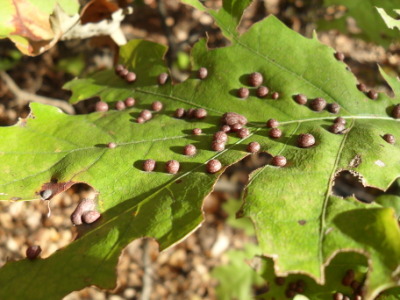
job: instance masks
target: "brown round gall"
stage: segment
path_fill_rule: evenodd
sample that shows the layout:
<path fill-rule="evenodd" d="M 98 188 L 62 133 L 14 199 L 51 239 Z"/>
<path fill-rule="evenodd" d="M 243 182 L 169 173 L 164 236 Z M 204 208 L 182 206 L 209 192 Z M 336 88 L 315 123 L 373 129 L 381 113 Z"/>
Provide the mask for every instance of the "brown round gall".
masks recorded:
<path fill-rule="evenodd" d="M 329 131 L 336 134 L 341 134 L 345 129 L 345 125 L 341 123 L 334 123 L 334 124 L 330 126 Z"/>
<path fill-rule="evenodd" d="M 269 119 L 266 124 L 267 127 L 270 128 L 275 128 L 279 126 L 279 122 L 275 119 Z"/>
<path fill-rule="evenodd" d="M 308 100 L 306 96 L 302 94 L 299 94 L 295 96 L 294 99 L 298 104 L 303 105 L 307 104 Z"/>
<path fill-rule="evenodd" d="M 216 159 L 211 159 L 213 160 L 208 161 L 206 165 L 206 168 L 207 172 L 213 174 L 221 170 L 222 166 L 221 162 L 220 161 Z"/>
<path fill-rule="evenodd" d="M 225 124 L 231 126 L 235 124 L 247 125 L 247 118 L 237 113 L 232 112 L 228 112 L 223 115 L 221 120 L 223 124 Z"/>
<path fill-rule="evenodd" d="M 180 108 L 176 109 L 176 110 L 174 114 L 174 117 L 179 118 L 183 118 L 185 116 L 186 112 L 184 108 Z"/>
<path fill-rule="evenodd" d="M 392 117 L 396 119 L 399 119 L 400 117 L 400 104 L 396 104 L 398 105 L 395 105 L 392 111 Z"/>
<path fill-rule="evenodd" d="M 273 92 L 271 96 L 272 99 L 277 100 L 279 97 L 280 96 L 278 92 Z"/>
<path fill-rule="evenodd" d="M 231 131 L 231 127 L 228 125 L 223 125 L 222 127 L 221 125 L 220 131 L 222 131 L 226 133 L 229 133 Z"/>
<path fill-rule="evenodd" d="M 331 113 L 335 114 L 339 113 L 339 112 L 341 108 L 339 104 L 335 103 L 331 103 L 326 107 L 328 107 L 328 111 Z"/>
<path fill-rule="evenodd" d="M 252 142 L 247 145 L 247 151 L 251 153 L 255 153 L 259 151 L 261 147 L 259 143 L 257 142 Z"/>
<path fill-rule="evenodd" d="M 125 68 L 123 69 L 118 73 L 120 77 L 124 77 L 123 78 L 129 73 L 129 70 Z"/>
<path fill-rule="evenodd" d="M 115 104 L 115 109 L 120 111 L 125 109 L 126 107 L 124 102 L 122 101 L 117 101 Z"/>
<path fill-rule="evenodd" d="M 228 136 L 225 132 L 221 131 L 216 132 L 213 136 L 213 140 L 216 141 L 220 142 L 225 143 L 228 141 Z"/>
<path fill-rule="evenodd" d="M 162 73 L 158 76 L 157 80 L 159 85 L 164 85 L 167 81 L 169 77 L 168 73 Z"/>
<path fill-rule="evenodd" d="M 339 123 L 345 125 L 346 124 L 346 120 L 342 117 L 337 117 L 336 119 L 335 117 L 334 123 Z"/>
<path fill-rule="evenodd" d="M 245 138 L 249 136 L 250 132 L 248 128 L 241 128 L 241 129 L 237 131 L 237 136 L 240 138 Z"/>
<path fill-rule="evenodd" d="M 395 144 L 395 137 L 391 134 L 385 134 L 383 137 L 383 138 L 387 143 L 391 144 Z"/>
<path fill-rule="evenodd" d="M 126 68 L 121 64 L 117 64 L 119 65 L 115 66 L 115 72 L 118 74 L 123 70 Z"/>
<path fill-rule="evenodd" d="M 214 151 L 215 151 L 219 152 L 224 150 L 225 148 L 225 143 L 217 141 L 213 141 L 211 145 L 211 149 Z"/>
<path fill-rule="evenodd" d="M 194 108 L 191 108 L 187 110 L 186 113 L 186 117 L 189 118 L 194 118 L 194 114 L 195 110 Z"/>
<path fill-rule="evenodd" d="M 344 295 L 341 293 L 340 292 L 336 292 L 333 296 L 333 300 L 344 300 Z"/>
<path fill-rule="evenodd" d="M 199 128 L 194 128 L 192 131 L 193 134 L 196 135 L 200 135 L 202 132 L 203 131 Z"/>
<path fill-rule="evenodd" d="M 357 84 L 357 87 L 359 91 L 366 93 L 368 90 L 366 85 L 362 83 L 358 83 L 360 84 Z"/>
<path fill-rule="evenodd" d="M 100 102 L 97 102 L 95 106 L 95 110 L 98 112 L 104 112 L 108 111 L 109 107 L 107 103 L 103 101 L 98 101 Z"/>
<path fill-rule="evenodd" d="M 337 60 L 340 61 L 344 61 L 345 57 L 343 53 L 341 52 L 336 52 L 334 55 Z"/>
<path fill-rule="evenodd" d="M 265 86 L 259 86 L 256 91 L 256 93 L 257 97 L 261 98 L 265 98 L 268 94 L 269 93 L 269 89 Z"/>
<path fill-rule="evenodd" d="M 310 101 L 310 105 L 311 109 L 318 112 L 322 111 L 326 107 L 327 103 L 325 99 L 319 97 Z"/>
<path fill-rule="evenodd" d="M 143 171 L 147 172 L 151 172 L 155 169 L 156 165 L 156 161 L 152 159 L 148 159 L 143 162 L 143 168 L 142 166 Z"/>
<path fill-rule="evenodd" d="M 113 142 L 111 142 L 107 144 L 107 147 L 111 149 L 113 149 L 117 147 L 117 144 Z"/>
<path fill-rule="evenodd" d="M 274 156 L 272 159 L 272 165 L 279 167 L 282 167 L 286 165 L 287 161 L 285 157 L 281 155 L 277 155 L 279 156 Z"/>
<path fill-rule="evenodd" d="M 263 81 L 263 77 L 261 73 L 257 72 L 253 72 L 255 73 L 250 74 L 248 78 L 248 83 L 250 86 L 257 87 L 261 85 Z"/>
<path fill-rule="evenodd" d="M 166 163 L 166 172 L 170 174 L 174 174 L 178 173 L 178 172 L 180 168 L 180 163 L 178 161 L 174 160 L 171 160 Z"/>
<path fill-rule="evenodd" d="M 280 286 L 284 285 L 285 283 L 285 278 L 283 277 L 276 277 L 275 279 L 275 283 Z"/>
<path fill-rule="evenodd" d="M 198 78 L 203 80 L 204 79 L 208 76 L 208 72 L 207 68 L 203 67 L 201 67 L 198 71 L 198 75 L 197 73 Z"/>
<path fill-rule="evenodd" d="M 249 89 L 245 88 L 246 87 L 242 87 L 238 89 L 237 92 L 237 96 L 242 99 L 246 99 L 249 95 Z"/>
<path fill-rule="evenodd" d="M 369 98 L 373 100 L 376 100 L 377 99 L 379 95 L 378 92 L 375 91 L 375 90 L 371 90 L 367 92 L 368 99 Z"/>
<path fill-rule="evenodd" d="M 315 139 L 313 135 L 308 133 L 304 134 L 300 134 L 298 137 L 297 141 L 297 145 L 301 148 L 308 148 L 314 145 L 315 143 Z"/>
<path fill-rule="evenodd" d="M 139 117 L 141 117 L 146 121 L 150 120 L 152 118 L 152 114 L 150 110 L 144 109 L 146 110 L 141 111 L 139 115 Z"/>
<path fill-rule="evenodd" d="M 355 278 L 355 274 L 354 270 L 350 269 L 348 270 L 347 270 L 343 278 L 342 279 L 342 284 L 345 286 L 350 286 L 353 281 Z"/>
<path fill-rule="evenodd" d="M 29 246 L 26 251 L 26 257 L 31 260 L 33 260 L 37 258 L 40 254 L 42 251 L 41 247 L 38 245 L 31 245 L 33 246 Z"/>
<path fill-rule="evenodd" d="M 243 128 L 243 127 L 242 125 L 237 123 L 238 124 L 233 124 L 231 127 L 231 131 L 233 132 L 237 132 Z"/>
<path fill-rule="evenodd" d="M 280 138 L 282 135 L 282 131 L 280 129 L 276 128 L 272 128 L 269 132 L 269 136 L 272 138 Z"/>
<path fill-rule="evenodd" d="M 337 52 L 334 54 L 336 59 L 340 61 L 344 61 L 344 54 L 341 52 Z"/>
<path fill-rule="evenodd" d="M 195 109 L 193 113 L 194 118 L 199 119 L 204 119 L 207 115 L 207 111 L 204 109 L 202 108 L 198 108 L 200 109 Z"/>
<path fill-rule="evenodd" d="M 82 214 L 82 221 L 86 224 L 91 224 L 97 221 L 101 216 L 101 214 L 97 211 L 93 210 L 91 211 L 87 211 Z"/>
<path fill-rule="evenodd" d="M 89 198 L 85 198 L 81 200 L 80 200 L 77 206 L 73 212 L 70 217 L 71 220 L 74 225 L 81 225 L 82 223 L 82 217 L 83 213 L 88 211 L 95 210 L 96 205 L 93 199 Z"/>
<path fill-rule="evenodd" d="M 183 150 L 183 154 L 187 156 L 194 156 L 196 154 L 197 150 L 195 146 L 191 144 L 189 144 L 185 146 Z"/>
<path fill-rule="evenodd" d="M 124 76 L 125 79 L 128 83 L 132 83 L 136 81 L 136 74 L 133 72 L 129 72 Z"/>
<path fill-rule="evenodd" d="M 133 107 L 135 105 L 136 101 L 133 97 L 129 97 L 127 98 L 126 98 L 124 102 L 127 108 L 128 107 Z"/>
<path fill-rule="evenodd" d="M 163 103 L 159 101 L 155 101 L 154 103 L 153 101 L 151 108 L 152 106 L 152 110 L 157 112 L 162 110 L 163 108 Z"/>

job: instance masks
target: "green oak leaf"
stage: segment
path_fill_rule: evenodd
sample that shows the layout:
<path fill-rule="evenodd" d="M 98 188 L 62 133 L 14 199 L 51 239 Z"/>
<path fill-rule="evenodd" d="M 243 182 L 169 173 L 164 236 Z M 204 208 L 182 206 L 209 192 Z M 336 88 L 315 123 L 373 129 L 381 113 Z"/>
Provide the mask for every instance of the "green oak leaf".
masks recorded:
<path fill-rule="evenodd" d="M 337 253 L 354 251 L 366 254 L 370 268 L 367 277 L 367 300 L 385 288 L 398 285 L 397 271 L 400 259 L 399 231 L 393 210 L 376 204 L 363 204 L 352 198 L 345 199 L 332 195 L 331 189 L 336 173 L 341 170 L 350 170 L 362 177 L 363 183 L 385 190 L 400 174 L 399 146 L 386 143 L 381 136 L 389 132 L 399 137 L 399 122 L 391 117 L 392 107 L 400 101 L 380 93 L 378 100 L 370 100 L 356 88 L 356 80 L 343 63 L 335 60 L 333 49 L 321 44 L 316 38 L 307 39 L 290 30 L 274 17 L 267 17 L 242 35 L 230 35 L 232 46 L 209 51 L 205 40 L 199 41 L 192 50 L 193 74 L 184 83 L 157 85 L 157 75 L 167 70 L 162 60 L 166 50 L 163 46 L 140 40 L 132 41 L 120 49 L 121 63 L 137 73 L 137 82 L 129 84 L 110 70 L 102 71 L 88 78 L 73 80 L 66 85 L 72 92 L 71 103 L 97 96 L 111 105 L 128 97 L 135 97 L 137 106 L 123 111 L 98 112 L 82 116 L 69 116 L 47 106 L 32 103 L 32 115 L 14 126 L 1 128 L 0 163 L 3 175 L 0 181 L 2 199 L 35 199 L 44 186 L 55 187 L 57 192 L 77 182 L 87 183 L 98 192 L 98 205 L 103 217 L 77 240 L 45 260 L 9 262 L 0 271 L 0 280 L 9 284 L 0 287 L 0 299 L 13 292 L 21 298 L 40 299 L 57 298 L 88 285 L 112 288 L 115 284 L 114 269 L 121 251 L 130 241 L 142 237 L 154 237 L 163 249 L 172 245 L 194 230 L 202 221 L 201 205 L 204 198 L 212 189 L 220 173 L 210 175 L 205 172 L 205 162 L 217 157 L 225 167 L 247 156 L 246 147 L 249 142 L 258 141 L 263 151 L 273 155 L 285 155 L 289 162 L 281 169 L 267 165 L 255 171 L 251 176 L 243 211 L 254 222 L 262 253 L 274 257 L 278 274 L 300 272 L 312 276 L 320 283 L 324 282 L 324 268 Z M 239 112 L 248 118 L 249 136 L 241 139 L 231 133 L 225 150 L 219 153 L 209 150 L 213 133 L 219 129 L 222 113 Z M 329 103 L 338 102 L 342 107 L 341 114 L 347 121 L 347 131 L 342 134 L 334 134 L 327 130 L 337 116 L 326 111 L 316 112 L 295 102 L 292 97 L 300 92 L 309 98 L 324 97 Z M 250 97 L 245 100 L 236 97 L 237 89 L 247 85 L 248 74 L 256 71 L 263 73 L 265 85 L 281 94 L 278 100 L 255 97 L 255 88 L 250 88 Z M 179 108 L 207 108 L 208 116 L 202 120 L 175 119 L 172 112 Z M 144 124 L 135 123 L 140 111 L 149 108 L 154 101 L 163 101 L 164 109 Z M 279 120 L 283 135 L 279 140 L 269 138 L 265 123 L 270 117 Z M 299 149 L 295 143 L 299 133 L 313 133 L 317 143 L 309 149 Z M 164 173 L 164 164 L 172 158 L 181 161 L 181 171 L 175 176 Z M 146 173 L 141 170 L 143 159 L 154 158 L 159 164 L 155 172 Z M 196 145 L 199 153 L 193 157 L 182 156 L 183 146 L 190 143 Z M 196 72 L 200 67 L 207 67 L 209 76 L 203 80 L 197 79 Z M 225 25 L 233 26 L 238 18 L 220 18 Z M 197 127 L 203 129 L 203 135 L 193 136 L 190 130 Z M 113 150 L 105 146 L 114 141 L 118 146 Z M 46 281 L 45 288 L 37 288 Z"/>
<path fill-rule="evenodd" d="M 389 15 L 388 14 L 383 8 L 376 7 L 376 8 L 378 12 L 381 16 L 386 24 L 390 29 L 394 29 L 395 27 L 398 29 L 400 29 L 400 21 L 396 19 Z M 394 9 L 394 12 L 398 15 L 400 15 L 400 9 Z"/>
<path fill-rule="evenodd" d="M 358 253 L 343 252 L 336 255 L 325 269 L 326 277 L 326 282 L 323 286 L 318 284 L 311 278 L 303 274 L 291 274 L 282 277 L 283 279 L 278 280 L 274 272 L 274 263 L 272 258 L 258 257 L 253 260 L 252 265 L 259 275 L 261 275 L 268 285 L 268 292 L 264 293 L 260 298 L 269 300 L 274 299 L 285 299 L 290 286 L 294 284 L 296 291 L 296 299 L 301 295 L 306 296 L 306 299 L 319 300 L 332 300 L 335 293 L 340 293 L 351 298 L 354 292 L 350 286 L 343 286 L 342 280 L 348 270 L 353 270 L 355 275 L 354 279 L 361 283 L 365 280 L 365 276 L 368 269 L 368 263 L 366 257 Z"/>
<path fill-rule="evenodd" d="M 377 297 L 377 300 L 399 300 L 400 298 L 400 288 L 394 288 L 390 289 L 381 294 Z"/>
<path fill-rule="evenodd" d="M 234 141 L 230 147 L 235 149 L 219 153 L 209 150 L 213 126 L 205 122 L 187 122 L 173 118 L 168 114 L 161 113 L 145 124 L 136 124 L 132 119 L 140 112 L 138 107 L 121 112 L 93 113 L 88 115 L 70 116 L 51 106 L 32 103 L 30 117 L 13 126 L 0 128 L 3 139 L 0 162 L 3 174 L 1 181 L 2 199 L 37 199 L 44 183 L 56 190 L 80 182 L 89 183 L 99 194 L 98 208 L 103 213 L 100 221 L 88 227 L 89 231 L 65 248 L 58 251 L 47 259 L 32 261 L 25 260 L 8 263 L 0 270 L 0 282 L 10 281 L 10 284 L 0 286 L 0 298 L 5 299 L 12 293 L 18 299 L 58 299 L 69 292 L 90 285 L 113 288 L 116 280 L 114 269 L 123 248 L 132 240 L 144 237 L 156 238 L 162 249 L 173 245 L 198 227 L 202 220 L 201 202 L 210 193 L 217 178 L 221 172 L 211 175 L 206 172 L 204 162 L 217 156 L 224 166 L 230 165 L 247 154 Z M 164 170 L 166 161 L 171 159 L 179 160 L 181 164 L 180 172 L 176 175 L 167 174 Z M 150 173 L 142 171 L 143 159 L 156 158 L 158 166 L 155 171 Z M 182 155 L 183 147 L 189 143 L 195 144 L 199 152 L 193 158 Z M 187 133 L 196 127 L 202 127 L 205 133 L 200 138 Z M 117 142 L 117 147 L 113 149 L 106 147 L 109 142 Z M 25 287 L 16 289 L 15 284 Z M 63 289 L 58 285 L 63 282 Z"/>
<path fill-rule="evenodd" d="M 345 33 L 348 33 L 346 23 L 349 18 L 353 18 L 361 32 L 353 35 L 367 41 L 376 43 L 385 47 L 387 47 L 392 43 L 398 40 L 400 36 L 399 32 L 388 29 L 387 26 L 376 9 L 377 6 L 384 9 L 392 14 L 392 10 L 400 8 L 400 0 L 394 0 L 389 1 L 385 0 L 371 0 L 367 1 L 361 0 L 354 0 L 350 1 L 344 0 L 324 0 L 324 6 L 341 5 L 347 9 L 344 15 L 339 18 L 329 21 L 324 20 L 319 22 L 318 26 L 319 30 L 333 29 L 337 29 Z"/>

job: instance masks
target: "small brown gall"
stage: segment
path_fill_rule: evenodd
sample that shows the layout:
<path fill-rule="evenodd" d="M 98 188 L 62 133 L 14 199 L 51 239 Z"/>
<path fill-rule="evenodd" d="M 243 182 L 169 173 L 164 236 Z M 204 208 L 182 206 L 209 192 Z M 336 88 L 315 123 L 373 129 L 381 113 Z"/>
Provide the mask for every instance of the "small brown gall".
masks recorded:
<path fill-rule="evenodd" d="M 163 103 L 159 101 L 155 101 L 154 103 L 153 101 L 151 108 L 152 106 L 152 110 L 157 112 L 162 110 L 163 108 Z"/>
<path fill-rule="evenodd" d="M 107 103 L 103 101 L 98 101 L 100 102 L 97 102 L 95 106 L 95 110 L 98 112 L 104 112 L 108 111 L 109 107 Z"/>
<path fill-rule="evenodd" d="M 143 168 L 142 166 L 143 171 L 147 172 L 151 172 L 155 169 L 156 165 L 156 161 L 152 159 L 148 159 L 143 162 Z"/>
<path fill-rule="evenodd" d="M 279 167 L 282 167 L 286 165 L 287 161 L 285 157 L 281 155 L 277 155 L 279 156 L 274 156 L 272 159 L 272 165 Z"/>
<path fill-rule="evenodd" d="M 257 142 L 252 142 L 247 145 L 247 151 L 251 153 L 255 153 L 259 151 L 260 149 L 260 144 Z"/>
<path fill-rule="evenodd" d="M 195 146 L 191 144 L 189 144 L 185 146 L 183 150 L 183 154 L 187 156 L 194 156 L 196 154 L 197 150 Z"/>
<path fill-rule="evenodd" d="M 200 135 L 202 132 L 203 131 L 199 128 L 194 128 L 192 131 L 193 134 L 196 135 Z"/>
<path fill-rule="evenodd" d="M 281 137 L 282 135 L 282 131 L 280 129 L 276 128 L 272 128 L 269 132 L 269 135 L 271 138 L 275 138 L 276 139 Z"/>
<path fill-rule="evenodd" d="M 178 173 L 178 172 L 180 168 L 180 163 L 178 161 L 174 160 L 171 160 L 166 163 L 166 172 L 170 174 L 174 174 Z"/>
<path fill-rule="evenodd" d="M 40 254 L 42 250 L 40 246 L 38 245 L 31 245 L 33 246 L 29 246 L 26 251 L 26 255 L 28 259 L 33 260 L 37 258 Z"/>
<path fill-rule="evenodd" d="M 297 141 L 297 145 L 301 148 L 307 148 L 312 147 L 315 143 L 315 139 L 313 135 L 308 133 L 304 134 L 300 134 L 298 137 Z"/>
<path fill-rule="evenodd" d="M 248 80 L 248 82 L 250 86 L 257 87 L 261 85 L 263 81 L 263 77 L 261 73 L 257 72 L 253 72 L 255 73 L 250 74 Z"/>
<path fill-rule="evenodd" d="M 239 88 L 237 91 L 237 95 L 239 98 L 244 99 L 248 98 L 249 94 L 249 90 L 247 88 L 243 87 Z"/>
<path fill-rule="evenodd" d="M 211 159 L 213 160 L 208 161 L 206 167 L 207 172 L 213 174 L 221 170 L 222 166 L 221 162 L 220 161 L 216 159 Z"/>
<path fill-rule="evenodd" d="M 158 76 L 157 80 L 159 85 L 164 85 L 167 81 L 169 77 L 168 73 L 162 73 Z"/>
<path fill-rule="evenodd" d="M 270 128 L 275 128 L 279 126 L 279 122 L 275 119 L 269 119 L 266 124 L 267 127 Z"/>
<path fill-rule="evenodd" d="M 124 102 L 122 101 L 117 101 L 115 104 L 115 109 L 120 111 L 125 109 L 126 107 Z"/>

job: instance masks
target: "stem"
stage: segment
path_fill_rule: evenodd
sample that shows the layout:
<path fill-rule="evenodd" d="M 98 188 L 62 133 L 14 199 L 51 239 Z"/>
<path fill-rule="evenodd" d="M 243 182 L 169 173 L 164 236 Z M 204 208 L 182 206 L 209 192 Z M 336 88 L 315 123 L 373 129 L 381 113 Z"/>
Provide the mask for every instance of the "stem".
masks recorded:
<path fill-rule="evenodd" d="M 144 272 L 143 279 L 143 286 L 142 291 L 141 300 L 149 300 L 151 295 L 152 287 L 152 264 L 150 256 L 150 249 L 149 244 L 150 246 L 150 240 L 148 239 L 144 239 L 143 242 L 142 248 L 143 252 L 142 256 Z"/>
<path fill-rule="evenodd" d="M 161 17 L 162 25 L 163 29 L 164 29 L 168 44 L 169 49 L 166 55 L 168 67 L 171 68 L 174 57 L 175 57 L 176 49 L 175 45 L 172 31 L 170 27 L 171 26 L 168 26 L 166 21 L 167 17 L 167 11 L 164 3 L 163 0 L 157 0 L 157 3 L 158 11 Z"/>
<path fill-rule="evenodd" d="M 0 75 L 1 79 L 5 82 L 9 90 L 14 94 L 18 101 L 24 101 L 29 100 L 40 103 L 55 106 L 70 114 L 75 114 L 75 110 L 71 105 L 64 101 L 59 99 L 42 96 L 34 94 L 21 90 L 10 76 L 4 71 L 0 71 Z"/>

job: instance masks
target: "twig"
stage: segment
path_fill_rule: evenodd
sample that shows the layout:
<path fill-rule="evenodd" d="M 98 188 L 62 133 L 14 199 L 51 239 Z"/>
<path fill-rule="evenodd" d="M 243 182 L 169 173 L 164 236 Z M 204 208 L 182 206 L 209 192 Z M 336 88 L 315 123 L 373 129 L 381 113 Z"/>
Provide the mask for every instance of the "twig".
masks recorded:
<path fill-rule="evenodd" d="M 143 253 L 142 257 L 144 269 L 143 282 L 143 286 L 142 291 L 141 300 L 149 300 L 151 295 L 152 287 L 152 264 L 149 251 L 150 240 L 149 239 L 145 239 L 144 238 L 142 247 Z"/>
<path fill-rule="evenodd" d="M 168 26 L 166 21 L 167 17 L 167 11 L 164 3 L 163 0 L 157 0 L 157 4 L 158 11 L 161 17 L 162 25 L 163 28 L 165 32 L 168 43 L 169 51 L 168 49 L 167 56 L 167 62 L 169 67 L 171 67 L 173 62 L 173 60 L 176 54 L 176 45 L 175 45 L 173 33 L 170 27 L 171 26 Z"/>
<path fill-rule="evenodd" d="M 0 75 L 1 79 L 5 82 L 10 91 L 14 94 L 17 100 L 28 100 L 45 104 L 52 105 L 58 107 L 67 113 L 71 114 L 75 114 L 74 108 L 66 102 L 62 100 L 38 95 L 23 91 L 19 88 L 11 77 L 4 71 L 0 71 Z"/>

